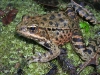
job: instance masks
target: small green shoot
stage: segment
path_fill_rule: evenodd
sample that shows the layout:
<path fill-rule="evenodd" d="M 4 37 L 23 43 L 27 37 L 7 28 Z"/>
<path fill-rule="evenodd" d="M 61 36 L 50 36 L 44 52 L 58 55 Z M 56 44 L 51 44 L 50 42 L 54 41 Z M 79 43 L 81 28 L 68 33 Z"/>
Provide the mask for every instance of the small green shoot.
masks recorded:
<path fill-rule="evenodd" d="M 89 32 L 90 28 L 88 23 L 87 22 L 81 21 L 80 24 L 80 28 L 85 30 L 85 32 Z"/>

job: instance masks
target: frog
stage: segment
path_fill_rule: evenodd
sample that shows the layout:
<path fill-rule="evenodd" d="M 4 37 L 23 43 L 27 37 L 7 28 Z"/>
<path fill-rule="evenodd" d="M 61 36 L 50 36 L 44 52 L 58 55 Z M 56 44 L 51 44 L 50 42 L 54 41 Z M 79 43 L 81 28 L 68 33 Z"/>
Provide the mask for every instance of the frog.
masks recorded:
<path fill-rule="evenodd" d="M 30 38 L 34 40 L 40 44 L 41 45 L 45 47 L 49 50 L 47 53 L 43 54 L 39 54 L 39 56 L 33 57 L 31 58 L 35 58 L 34 60 L 30 61 L 30 63 L 34 61 L 35 62 L 47 62 L 57 57 L 60 53 L 60 49 L 59 47 L 70 40 L 72 35 L 72 33 L 74 30 L 79 28 L 78 25 L 74 25 L 74 21 L 72 22 L 70 17 L 69 17 L 66 15 L 64 14 L 67 14 L 62 11 L 54 13 L 53 12 L 49 14 L 41 16 L 37 16 L 33 17 L 29 16 L 25 15 L 27 16 L 23 16 L 22 22 L 20 22 L 18 26 L 16 28 L 17 33 L 25 37 Z M 78 20 L 76 23 L 78 24 Z"/>
<path fill-rule="evenodd" d="M 47 52 L 42 54 L 38 53 L 38 55 L 30 57 L 28 63 L 29 61 L 29 64 L 33 62 L 47 62 L 52 60 L 59 56 L 61 51 L 60 50 L 64 44 L 70 42 L 75 50 L 76 53 L 80 56 L 82 60 L 86 61 L 85 66 L 90 64 L 92 63 L 87 61 L 92 61 L 93 58 L 95 58 L 96 51 L 97 43 L 92 42 L 91 44 L 90 42 L 88 46 L 86 46 L 86 45 L 83 38 L 81 30 L 79 26 L 79 17 L 75 12 L 72 7 L 68 7 L 66 11 L 64 11 L 54 12 L 42 15 L 36 16 L 32 16 L 26 15 L 22 17 L 22 21 L 18 24 L 16 28 L 16 32 L 20 35 L 33 40 L 37 42 L 39 44 L 46 48 L 48 50 Z M 93 64 L 97 64 L 95 61 L 97 60 L 97 58 L 94 62 L 96 63 Z M 81 69 L 82 70 L 84 67 L 81 68 Z M 86 12 L 85 10 L 84 12 Z M 92 19 L 94 19 L 93 17 Z"/>

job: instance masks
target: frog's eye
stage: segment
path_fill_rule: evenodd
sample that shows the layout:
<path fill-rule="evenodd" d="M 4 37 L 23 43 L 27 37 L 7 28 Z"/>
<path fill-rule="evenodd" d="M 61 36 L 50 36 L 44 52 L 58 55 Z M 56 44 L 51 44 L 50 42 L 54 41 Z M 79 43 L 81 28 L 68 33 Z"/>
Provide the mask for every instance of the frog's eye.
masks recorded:
<path fill-rule="evenodd" d="M 29 26 L 27 27 L 30 31 L 34 31 L 36 28 L 36 26 Z"/>
<path fill-rule="evenodd" d="M 35 30 L 35 27 L 30 27 L 31 30 Z"/>
<path fill-rule="evenodd" d="M 36 31 L 38 27 L 38 25 L 37 24 L 33 24 L 29 26 L 27 26 L 28 31 L 31 32 L 36 32 Z"/>

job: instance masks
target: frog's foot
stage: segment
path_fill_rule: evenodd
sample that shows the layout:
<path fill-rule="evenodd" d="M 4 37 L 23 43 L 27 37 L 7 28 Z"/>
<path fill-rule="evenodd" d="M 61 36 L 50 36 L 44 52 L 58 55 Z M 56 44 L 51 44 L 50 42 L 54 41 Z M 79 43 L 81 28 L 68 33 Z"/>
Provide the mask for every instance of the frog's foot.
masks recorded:
<path fill-rule="evenodd" d="M 94 67 L 98 65 L 97 61 L 98 55 L 98 53 L 97 53 L 93 56 L 95 57 L 93 57 L 88 61 L 84 63 L 81 67 L 79 73 L 78 71 L 78 75 L 79 75 L 82 70 L 86 67 L 90 65 L 92 65 Z"/>

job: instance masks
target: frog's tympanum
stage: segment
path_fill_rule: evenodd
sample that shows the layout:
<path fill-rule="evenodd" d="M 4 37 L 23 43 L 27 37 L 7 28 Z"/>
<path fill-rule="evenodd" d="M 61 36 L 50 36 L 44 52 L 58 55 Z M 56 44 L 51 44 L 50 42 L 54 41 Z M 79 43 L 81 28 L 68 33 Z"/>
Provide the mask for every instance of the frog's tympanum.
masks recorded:
<path fill-rule="evenodd" d="M 34 62 L 47 62 L 55 58 L 60 55 L 60 50 L 61 46 L 68 42 L 71 42 L 75 50 L 83 60 L 87 61 L 86 64 L 88 65 L 89 63 L 92 64 L 96 64 L 96 63 L 92 63 L 88 62 L 95 58 L 95 56 L 97 57 L 96 49 L 97 50 L 100 43 L 100 41 L 99 39 L 93 40 L 90 41 L 88 46 L 86 46 L 82 36 L 82 34 L 80 30 L 79 23 L 79 17 L 80 16 L 84 18 L 85 16 L 85 19 L 93 24 L 95 24 L 95 19 L 93 18 L 92 17 L 85 8 L 83 10 L 82 6 L 79 6 L 72 1 L 72 2 L 69 7 L 68 7 L 66 11 L 62 11 L 51 13 L 45 15 L 32 17 L 33 16 L 24 16 L 22 20 L 16 28 L 17 33 L 23 36 L 31 39 L 35 41 L 49 50 L 49 51 L 43 54 L 39 54 L 38 56 L 33 56 L 29 61 L 29 63 Z M 77 13 L 79 13 L 79 16 L 78 17 Z M 75 10 L 73 9 L 75 6 Z M 96 62 L 96 60 L 94 61 L 95 62 Z"/>

